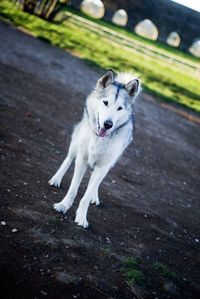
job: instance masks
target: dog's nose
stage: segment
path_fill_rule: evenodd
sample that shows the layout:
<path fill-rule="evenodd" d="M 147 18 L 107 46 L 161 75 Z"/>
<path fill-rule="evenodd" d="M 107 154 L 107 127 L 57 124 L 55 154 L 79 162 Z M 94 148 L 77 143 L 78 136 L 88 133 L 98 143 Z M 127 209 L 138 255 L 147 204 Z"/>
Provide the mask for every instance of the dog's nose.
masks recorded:
<path fill-rule="evenodd" d="M 108 130 L 112 128 L 113 126 L 113 122 L 109 120 L 108 120 L 104 122 L 104 126 L 106 130 Z"/>

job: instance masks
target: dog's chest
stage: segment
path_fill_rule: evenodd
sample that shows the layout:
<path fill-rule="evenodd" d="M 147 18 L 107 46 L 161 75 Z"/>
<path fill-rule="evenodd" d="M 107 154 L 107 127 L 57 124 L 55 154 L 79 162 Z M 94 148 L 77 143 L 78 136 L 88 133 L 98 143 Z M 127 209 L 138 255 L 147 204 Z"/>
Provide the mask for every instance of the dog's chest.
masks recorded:
<path fill-rule="evenodd" d="M 88 151 L 88 162 L 89 166 L 93 168 L 99 161 L 101 157 L 102 159 L 103 154 L 107 154 L 106 153 L 108 147 L 108 143 L 107 138 L 102 138 L 96 137 L 98 138 L 93 139 L 89 142 Z"/>

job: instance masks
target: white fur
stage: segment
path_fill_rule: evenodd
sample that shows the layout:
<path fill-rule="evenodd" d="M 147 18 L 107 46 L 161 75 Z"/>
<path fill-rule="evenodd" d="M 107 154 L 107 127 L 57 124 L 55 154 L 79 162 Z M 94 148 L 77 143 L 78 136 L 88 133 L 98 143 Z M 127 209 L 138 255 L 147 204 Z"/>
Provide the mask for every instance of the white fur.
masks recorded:
<path fill-rule="evenodd" d="M 116 94 L 117 88 L 112 84 L 114 80 L 112 71 L 108 71 L 105 75 L 100 78 L 95 89 L 87 98 L 83 118 L 79 124 L 75 127 L 67 156 L 55 175 L 50 179 L 49 184 L 59 187 L 63 176 L 70 166 L 73 159 L 75 158 L 75 168 L 73 178 L 67 194 L 61 202 L 53 204 L 56 211 L 65 213 L 71 207 L 76 196 L 79 186 L 88 166 L 93 169 L 86 192 L 81 200 L 78 208 L 76 214 L 75 222 L 84 228 L 88 227 L 87 216 L 87 212 L 90 202 L 99 205 L 98 189 L 100 184 L 110 169 L 116 162 L 132 139 L 133 121 L 132 123 L 133 103 L 139 91 L 139 85 L 134 96 L 129 96 L 126 88 L 120 90 L 116 101 Z M 123 73 L 117 75 L 116 80 L 127 85 L 132 79 L 134 85 L 135 79 L 132 75 Z M 105 131 L 105 121 L 112 120 L 113 127 Z M 101 130 L 107 133 L 104 137 L 99 136 Z M 105 105 L 104 101 L 108 101 L 108 106 Z M 124 108 L 119 110 L 119 107 Z"/>
<path fill-rule="evenodd" d="M 138 75 L 134 74 L 130 72 L 129 73 L 123 72 L 119 73 L 117 73 L 116 76 L 116 81 L 118 81 L 124 84 L 126 84 L 135 79 L 138 79 Z M 139 84 L 138 95 L 141 93 L 142 89 L 141 84 Z M 133 99 L 135 100 L 138 98 L 136 97 Z"/>

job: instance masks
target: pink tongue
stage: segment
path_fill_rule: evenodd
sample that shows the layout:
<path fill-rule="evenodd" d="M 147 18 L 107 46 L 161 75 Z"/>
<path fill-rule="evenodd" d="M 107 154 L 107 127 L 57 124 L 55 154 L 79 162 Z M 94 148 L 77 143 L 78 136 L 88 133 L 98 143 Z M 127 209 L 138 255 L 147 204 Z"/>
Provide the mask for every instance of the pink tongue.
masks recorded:
<path fill-rule="evenodd" d="M 102 128 L 99 130 L 99 136 L 104 137 L 106 134 L 106 130 Z"/>

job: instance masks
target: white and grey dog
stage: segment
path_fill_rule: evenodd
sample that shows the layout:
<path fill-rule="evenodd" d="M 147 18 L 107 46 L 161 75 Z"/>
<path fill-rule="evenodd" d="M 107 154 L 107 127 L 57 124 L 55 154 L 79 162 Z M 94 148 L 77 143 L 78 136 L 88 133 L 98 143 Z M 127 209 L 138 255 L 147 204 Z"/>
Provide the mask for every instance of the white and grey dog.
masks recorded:
<path fill-rule="evenodd" d="M 95 88 L 87 98 L 82 119 L 75 127 L 72 136 L 71 142 L 67 156 L 56 173 L 49 182 L 50 185 L 59 186 L 64 175 L 70 166 L 75 157 L 75 168 L 73 178 L 67 194 L 61 202 L 53 204 L 56 211 L 65 213 L 71 207 L 76 196 L 79 186 L 88 166 L 93 169 L 85 194 L 81 200 L 78 208 L 76 214 L 75 222 L 79 225 L 87 229 L 88 225 L 86 216 L 90 202 L 99 205 L 98 189 L 100 184 L 110 169 L 115 163 L 132 140 L 133 124 L 133 108 L 135 100 L 140 90 L 140 84 L 139 80 L 129 73 L 118 73 L 114 80 L 113 70 L 109 70 L 98 80 Z"/>

